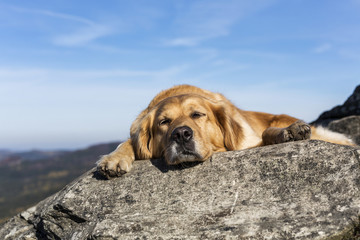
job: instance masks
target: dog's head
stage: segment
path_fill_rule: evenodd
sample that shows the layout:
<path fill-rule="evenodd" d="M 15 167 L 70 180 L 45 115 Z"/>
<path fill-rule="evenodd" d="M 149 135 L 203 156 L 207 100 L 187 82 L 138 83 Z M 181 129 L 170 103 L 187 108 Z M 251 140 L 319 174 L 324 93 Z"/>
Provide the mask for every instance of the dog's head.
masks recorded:
<path fill-rule="evenodd" d="M 199 95 L 190 94 L 176 96 L 170 97 L 163 100 L 134 122 L 131 128 L 131 139 L 137 159 L 157 158 L 164 157 L 168 164 L 177 164 L 183 162 L 203 161 L 209 158 L 214 152 L 230 150 L 235 150 L 242 138 L 242 128 L 233 118 L 234 110 L 231 104 L 225 101 L 214 101 Z"/>

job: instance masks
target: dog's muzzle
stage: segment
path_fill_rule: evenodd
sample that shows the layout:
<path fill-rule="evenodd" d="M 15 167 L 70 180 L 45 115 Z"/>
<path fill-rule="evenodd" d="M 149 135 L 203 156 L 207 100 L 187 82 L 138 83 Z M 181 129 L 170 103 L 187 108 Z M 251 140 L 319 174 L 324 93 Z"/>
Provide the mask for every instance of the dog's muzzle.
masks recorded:
<path fill-rule="evenodd" d="M 171 135 L 171 140 L 172 140 L 179 144 L 183 144 L 181 145 L 188 143 L 193 137 L 193 133 L 192 129 L 186 126 L 181 126 L 183 127 L 178 127 L 174 129 Z"/>
<path fill-rule="evenodd" d="M 174 129 L 171 134 L 170 139 L 172 141 L 171 154 L 170 153 L 171 159 L 170 158 L 168 162 L 170 164 L 176 164 L 180 162 L 186 162 L 199 160 L 201 157 L 196 151 L 195 143 L 194 138 L 194 133 L 193 131 L 190 127 L 186 126 L 182 126 Z"/>

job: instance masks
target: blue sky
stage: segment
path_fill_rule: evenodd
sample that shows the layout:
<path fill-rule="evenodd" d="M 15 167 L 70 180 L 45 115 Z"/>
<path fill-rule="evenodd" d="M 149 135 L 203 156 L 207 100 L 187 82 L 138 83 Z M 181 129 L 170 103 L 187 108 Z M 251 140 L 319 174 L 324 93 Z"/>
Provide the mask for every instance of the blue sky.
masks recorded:
<path fill-rule="evenodd" d="M 360 82 L 360 0 L 270 0 L 266 1 L 248 0 L 203 1 L 195 0 L 93 1 L 1 0 L 0 8 L 0 148 L 18 149 L 39 149 L 80 148 L 95 143 L 124 139 L 128 137 L 130 124 L 158 91 L 178 84 L 187 83 L 222 93 L 242 109 L 278 113 L 286 113 L 307 121 L 315 120 L 321 112 L 343 103 Z"/>

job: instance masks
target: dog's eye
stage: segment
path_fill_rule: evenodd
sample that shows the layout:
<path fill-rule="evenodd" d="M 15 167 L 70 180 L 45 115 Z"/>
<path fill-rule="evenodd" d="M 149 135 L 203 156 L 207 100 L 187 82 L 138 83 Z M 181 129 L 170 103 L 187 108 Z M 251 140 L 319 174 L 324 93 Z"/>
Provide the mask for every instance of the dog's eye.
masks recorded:
<path fill-rule="evenodd" d="M 203 116 L 205 116 L 205 114 L 203 113 L 198 112 L 194 112 L 191 114 L 191 118 L 195 119 L 199 118 Z"/>
<path fill-rule="evenodd" d="M 169 119 L 164 119 L 159 121 L 159 126 L 164 125 L 170 124 L 171 122 L 171 120 Z"/>

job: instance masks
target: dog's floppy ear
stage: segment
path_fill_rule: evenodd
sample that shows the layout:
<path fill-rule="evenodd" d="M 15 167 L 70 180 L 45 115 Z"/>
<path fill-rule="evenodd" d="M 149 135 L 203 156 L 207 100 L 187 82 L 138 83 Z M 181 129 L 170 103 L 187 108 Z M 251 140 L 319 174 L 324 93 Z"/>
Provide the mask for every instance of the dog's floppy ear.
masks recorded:
<path fill-rule="evenodd" d="M 136 159 L 148 159 L 152 158 L 153 154 L 152 143 L 153 139 L 152 128 L 154 116 L 154 111 L 149 111 L 151 112 L 139 114 L 139 116 L 133 123 L 130 130 L 131 140 L 135 154 Z"/>
<path fill-rule="evenodd" d="M 232 110 L 230 105 L 226 102 L 221 101 L 213 106 L 213 112 L 216 119 L 217 123 L 221 130 L 223 135 L 224 141 L 224 145 L 227 150 L 238 150 L 242 139 L 243 139 L 243 133 L 241 125 L 236 121 L 234 120 Z"/>

